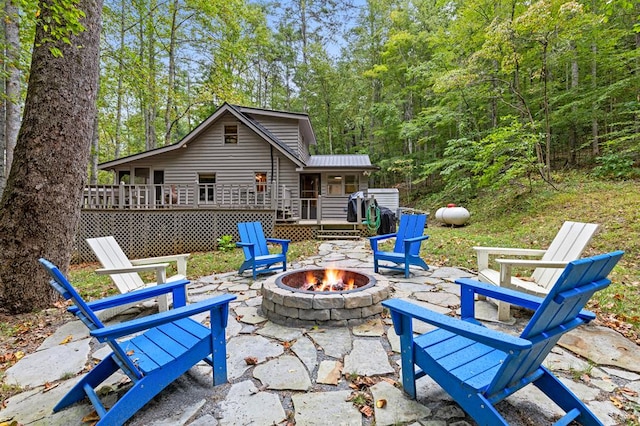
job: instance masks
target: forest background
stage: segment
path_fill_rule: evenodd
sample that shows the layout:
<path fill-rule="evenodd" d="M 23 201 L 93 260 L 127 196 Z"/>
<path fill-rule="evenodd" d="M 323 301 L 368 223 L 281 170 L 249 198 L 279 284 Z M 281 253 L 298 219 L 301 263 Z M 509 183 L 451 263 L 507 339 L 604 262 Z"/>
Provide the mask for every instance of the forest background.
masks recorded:
<path fill-rule="evenodd" d="M 89 173 L 91 182 L 111 183 L 111 177 L 97 173 L 97 163 L 177 142 L 224 102 L 265 108 L 309 113 L 318 141 L 317 154 L 365 153 L 382 169 L 371 177 L 373 187 L 401 186 L 407 196 L 428 188 L 460 201 L 474 197 L 480 190 L 540 178 L 553 185 L 552 170 L 586 167 L 597 178 L 637 178 L 640 174 L 640 3 L 630 0 L 542 1 L 436 0 L 356 0 L 348 1 L 288 0 L 280 2 L 233 0 L 108 0 L 104 2 L 98 118 Z M 20 110 L 25 92 L 37 9 L 31 1 L 4 2 L 4 88 L 0 142 L 8 153 L 0 173 L 0 190 L 6 177 L 20 121 Z"/>

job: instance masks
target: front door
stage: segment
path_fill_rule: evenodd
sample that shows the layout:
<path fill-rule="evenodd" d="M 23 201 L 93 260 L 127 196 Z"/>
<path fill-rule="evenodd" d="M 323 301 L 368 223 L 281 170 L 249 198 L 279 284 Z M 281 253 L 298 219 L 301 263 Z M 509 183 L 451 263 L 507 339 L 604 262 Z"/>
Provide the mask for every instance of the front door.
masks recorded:
<path fill-rule="evenodd" d="M 302 219 L 317 219 L 317 207 L 318 197 L 320 194 L 320 174 L 300 174 L 300 187 L 302 214 L 301 212 Z"/>

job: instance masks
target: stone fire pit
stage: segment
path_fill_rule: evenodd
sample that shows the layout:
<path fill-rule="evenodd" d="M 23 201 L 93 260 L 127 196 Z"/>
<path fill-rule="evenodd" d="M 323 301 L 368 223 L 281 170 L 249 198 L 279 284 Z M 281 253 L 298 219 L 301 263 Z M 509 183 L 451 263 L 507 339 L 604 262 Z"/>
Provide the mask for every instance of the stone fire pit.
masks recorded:
<path fill-rule="evenodd" d="M 307 327 L 316 326 L 348 326 L 361 324 L 371 317 L 380 314 L 383 310 L 381 302 L 389 297 L 389 285 L 387 280 L 379 275 L 371 275 L 344 269 L 337 269 L 341 277 L 341 282 L 354 282 L 354 288 L 347 288 L 342 285 L 336 285 L 337 290 L 329 290 L 317 288 L 309 288 L 308 281 L 312 275 L 319 282 L 327 270 L 319 268 L 289 271 L 269 277 L 262 286 L 262 310 L 264 315 L 272 321 L 282 325 Z M 332 272 L 337 270 L 328 268 Z"/>

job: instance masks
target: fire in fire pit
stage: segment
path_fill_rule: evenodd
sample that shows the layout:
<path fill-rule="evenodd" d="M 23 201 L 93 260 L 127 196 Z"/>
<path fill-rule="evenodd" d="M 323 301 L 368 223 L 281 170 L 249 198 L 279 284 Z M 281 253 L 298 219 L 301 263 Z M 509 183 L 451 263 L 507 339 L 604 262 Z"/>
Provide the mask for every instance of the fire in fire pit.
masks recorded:
<path fill-rule="evenodd" d="M 279 287 L 295 291 L 306 293 L 345 293 L 362 290 L 375 285 L 375 278 L 364 274 L 348 270 L 327 268 L 329 269 L 309 269 L 302 271 L 294 271 L 283 274 L 276 279 L 276 283 Z"/>

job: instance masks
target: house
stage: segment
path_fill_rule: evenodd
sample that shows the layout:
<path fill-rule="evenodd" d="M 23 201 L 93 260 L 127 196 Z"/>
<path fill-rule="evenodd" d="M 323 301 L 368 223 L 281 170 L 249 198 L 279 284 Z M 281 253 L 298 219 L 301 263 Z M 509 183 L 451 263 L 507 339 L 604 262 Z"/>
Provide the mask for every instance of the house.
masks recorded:
<path fill-rule="evenodd" d="M 114 172 L 114 185 L 90 187 L 85 191 L 84 208 L 118 207 L 123 208 L 258 208 L 275 210 L 277 219 L 283 221 L 326 220 L 346 220 L 349 195 L 357 191 L 367 192 L 369 174 L 379 168 L 372 165 L 368 155 L 310 155 L 310 146 L 316 144 L 316 139 L 307 114 L 278 111 L 232 105 L 225 103 L 178 143 L 102 163 L 98 169 Z"/>

